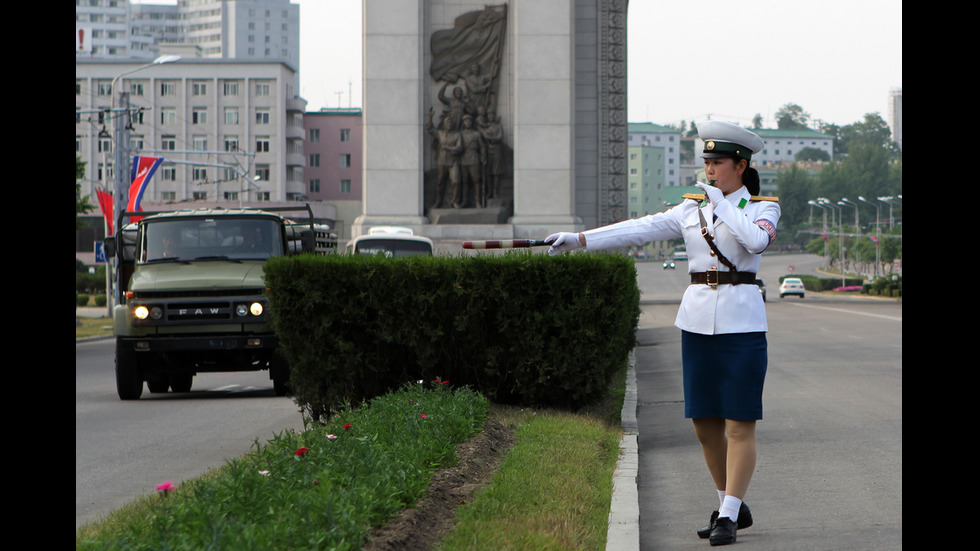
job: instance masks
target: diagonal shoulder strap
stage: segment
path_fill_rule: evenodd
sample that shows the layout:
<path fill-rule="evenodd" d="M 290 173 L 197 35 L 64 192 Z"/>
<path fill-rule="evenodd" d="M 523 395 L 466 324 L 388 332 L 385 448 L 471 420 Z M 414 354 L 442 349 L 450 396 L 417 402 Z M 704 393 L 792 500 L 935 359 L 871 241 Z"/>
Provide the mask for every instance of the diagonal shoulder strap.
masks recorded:
<path fill-rule="evenodd" d="M 733 273 L 738 271 L 734 264 L 729 261 L 719 250 L 713 240 L 713 238 L 710 234 L 706 220 L 700 207 L 698 210 L 701 227 L 701 234 L 705 239 L 709 246 L 709 247 L 722 264 L 728 267 Z"/>

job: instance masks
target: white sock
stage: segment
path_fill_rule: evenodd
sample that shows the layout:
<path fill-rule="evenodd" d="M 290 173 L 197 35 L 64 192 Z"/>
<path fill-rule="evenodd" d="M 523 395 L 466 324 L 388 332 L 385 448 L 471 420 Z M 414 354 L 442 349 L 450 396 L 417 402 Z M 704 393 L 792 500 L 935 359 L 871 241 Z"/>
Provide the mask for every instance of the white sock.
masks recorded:
<path fill-rule="evenodd" d="M 740 507 L 742 501 L 734 496 L 726 496 L 719 511 L 719 518 L 724 517 L 728 517 L 731 521 L 736 522 L 737 520 Z"/>
<path fill-rule="evenodd" d="M 725 491 L 723 490 L 717 490 L 718 495 L 719 499 L 719 508 L 720 508 L 724 501 L 725 497 Z"/>

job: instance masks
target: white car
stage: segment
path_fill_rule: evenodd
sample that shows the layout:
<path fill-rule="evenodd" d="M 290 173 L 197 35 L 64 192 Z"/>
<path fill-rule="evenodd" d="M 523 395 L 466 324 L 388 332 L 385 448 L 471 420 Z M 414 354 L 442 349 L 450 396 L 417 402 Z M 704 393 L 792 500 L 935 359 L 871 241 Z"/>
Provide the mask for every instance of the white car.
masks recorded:
<path fill-rule="evenodd" d="M 798 278 L 785 278 L 779 286 L 779 295 L 781 299 L 787 295 L 798 295 L 801 299 L 804 298 L 805 290 L 802 280 Z"/>

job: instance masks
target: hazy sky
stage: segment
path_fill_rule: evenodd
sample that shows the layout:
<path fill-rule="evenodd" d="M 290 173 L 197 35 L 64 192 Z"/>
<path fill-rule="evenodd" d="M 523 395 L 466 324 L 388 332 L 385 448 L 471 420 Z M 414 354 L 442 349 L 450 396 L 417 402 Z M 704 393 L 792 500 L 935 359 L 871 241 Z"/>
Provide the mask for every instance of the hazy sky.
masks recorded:
<path fill-rule="evenodd" d="M 629 121 L 664 124 L 713 118 L 748 124 L 757 113 L 765 119 L 765 126 L 775 127 L 772 117 L 779 108 L 791 102 L 802 107 L 813 119 L 843 125 L 861 121 L 866 113 L 878 112 L 885 120 L 889 89 L 902 86 L 902 0 L 821 0 L 813 3 L 794 0 L 743 0 L 739 2 L 720 0 L 630 0 L 628 15 Z M 300 95 L 307 100 L 309 111 L 327 107 L 361 107 L 361 18 L 362 0 L 292 0 L 301 6 Z"/>

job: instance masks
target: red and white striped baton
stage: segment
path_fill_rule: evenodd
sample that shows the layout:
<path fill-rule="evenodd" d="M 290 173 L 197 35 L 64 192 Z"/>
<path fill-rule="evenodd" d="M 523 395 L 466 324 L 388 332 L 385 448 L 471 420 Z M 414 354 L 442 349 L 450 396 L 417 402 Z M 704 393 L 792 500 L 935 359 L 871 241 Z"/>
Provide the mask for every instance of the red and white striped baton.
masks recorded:
<path fill-rule="evenodd" d="M 461 244 L 464 249 L 496 249 L 519 248 L 546 246 L 551 245 L 543 240 L 515 239 L 509 240 L 495 240 L 473 241 L 466 241 Z"/>

